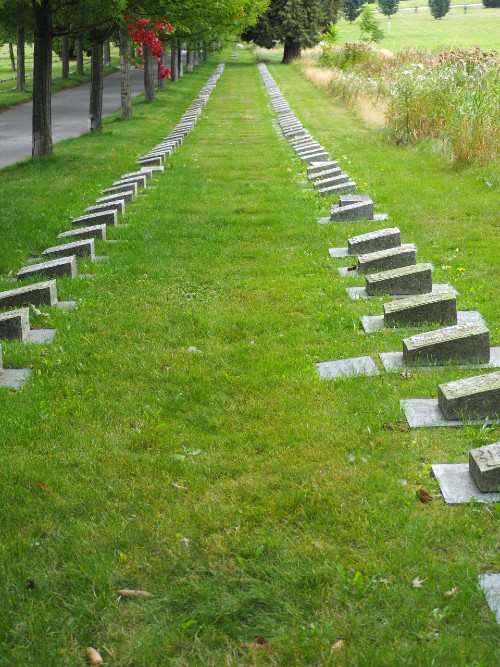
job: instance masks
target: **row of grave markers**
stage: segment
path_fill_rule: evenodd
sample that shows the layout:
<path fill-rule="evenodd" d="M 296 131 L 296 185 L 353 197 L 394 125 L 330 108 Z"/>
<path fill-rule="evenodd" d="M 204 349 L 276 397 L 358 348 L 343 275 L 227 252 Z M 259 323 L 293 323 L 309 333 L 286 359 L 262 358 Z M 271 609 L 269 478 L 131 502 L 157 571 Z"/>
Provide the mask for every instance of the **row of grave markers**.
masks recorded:
<path fill-rule="evenodd" d="M 403 371 L 408 368 L 423 370 L 440 370 L 452 362 L 459 368 L 500 368 L 500 347 L 490 347 L 489 329 L 478 311 L 457 311 L 455 288 L 446 284 L 432 284 L 432 264 L 417 261 L 415 245 L 401 242 L 401 232 L 396 226 L 360 234 L 349 239 L 347 247 L 328 249 L 332 258 L 357 257 L 355 265 L 337 268 L 341 276 L 365 276 L 365 287 L 346 287 L 347 294 L 353 299 L 369 299 L 374 296 L 387 295 L 395 299 L 383 305 L 383 315 L 369 315 L 361 318 L 363 330 L 368 333 L 387 327 L 410 327 L 421 328 L 438 322 L 443 328 L 416 334 L 403 339 L 401 352 L 380 353 L 380 358 L 385 371 Z M 318 141 L 313 138 L 296 117 L 265 65 L 260 63 L 259 69 L 273 109 L 277 115 L 277 129 L 288 141 L 302 162 L 307 164 L 307 175 L 319 195 L 338 195 L 339 203 L 332 206 L 330 216 L 319 220 L 319 224 L 385 220 L 387 215 L 374 213 L 373 202 L 369 195 L 356 193 L 356 183 L 345 174 Z M 500 371 L 438 385 L 438 399 L 413 399 L 401 401 L 409 426 L 461 426 L 465 423 L 482 423 L 500 417 Z M 500 442 L 469 451 L 469 464 L 434 464 L 431 469 L 439 484 L 446 503 L 467 503 L 473 498 L 481 502 L 500 502 Z M 371 356 L 317 363 L 317 368 L 322 379 L 356 375 L 378 375 L 379 371 Z M 500 573 L 480 576 L 480 582 L 491 608 L 500 623 Z"/>
<path fill-rule="evenodd" d="M 0 292 L 0 340 L 20 340 L 27 343 L 46 343 L 52 340 L 56 332 L 52 329 L 30 329 L 29 307 L 38 313 L 37 306 L 57 307 L 68 310 L 75 307 L 76 303 L 71 301 L 65 302 L 58 301 L 56 279 L 61 276 L 78 277 L 77 260 L 83 258 L 94 261 L 108 258 L 95 256 L 95 239 L 106 241 L 106 226 L 125 226 L 118 224 L 118 214 L 124 216 L 126 204 L 134 200 L 140 189 L 146 188 L 153 175 L 164 171 L 163 161 L 174 152 L 193 128 L 224 68 L 224 64 L 220 63 L 170 134 L 159 144 L 137 161 L 139 169 L 123 175 L 104 191 L 95 204 L 86 208 L 83 215 L 72 220 L 73 229 L 59 233 L 58 237 L 63 243 L 46 249 L 41 254 L 42 261 L 34 260 L 19 270 L 16 277 L 17 281 L 43 280 L 5 291 Z M 28 369 L 3 368 L 2 348 L 0 344 L 0 386 L 18 390 L 26 381 L 32 372 Z"/>

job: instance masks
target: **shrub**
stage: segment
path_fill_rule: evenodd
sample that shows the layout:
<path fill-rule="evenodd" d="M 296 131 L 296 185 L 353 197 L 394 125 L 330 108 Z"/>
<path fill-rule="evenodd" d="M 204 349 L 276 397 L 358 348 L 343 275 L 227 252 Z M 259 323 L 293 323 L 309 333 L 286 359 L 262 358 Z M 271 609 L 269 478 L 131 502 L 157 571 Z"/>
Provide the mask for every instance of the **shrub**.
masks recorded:
<path fill-rule="evenodd" d="M 450 9 L 450 0 L 428 0 L 429 8 L 432 15 L 436 19 L 440 19 L 444 17 L 448 13 Z"/>
<path fill-rule="evenodd" d="M 500 7 L 500 0 L 482 0 L 484 6 L 488 8 L 496 8 Z"/>

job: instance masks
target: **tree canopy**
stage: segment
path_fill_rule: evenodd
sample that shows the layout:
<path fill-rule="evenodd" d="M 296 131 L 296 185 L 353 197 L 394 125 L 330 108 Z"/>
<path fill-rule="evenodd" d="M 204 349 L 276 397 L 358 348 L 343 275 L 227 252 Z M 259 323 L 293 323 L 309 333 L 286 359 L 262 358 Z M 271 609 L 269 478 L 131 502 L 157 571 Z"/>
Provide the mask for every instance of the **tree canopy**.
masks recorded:
<path fill-rule="evenodd" d="M 260 17 L 255 25 L 243 33 L 244 39 L 251 41 L 265 48 L 271 48 L 280 44 L 284 46 L 283 62 L 287 63 L 296 58 L 300 57 L 302 48 L 312 47 L 321 41 L 321 34 L 330 23 L 336 21 L 340 7 L 340 0 L 271 0 L 268 10 Z"/>

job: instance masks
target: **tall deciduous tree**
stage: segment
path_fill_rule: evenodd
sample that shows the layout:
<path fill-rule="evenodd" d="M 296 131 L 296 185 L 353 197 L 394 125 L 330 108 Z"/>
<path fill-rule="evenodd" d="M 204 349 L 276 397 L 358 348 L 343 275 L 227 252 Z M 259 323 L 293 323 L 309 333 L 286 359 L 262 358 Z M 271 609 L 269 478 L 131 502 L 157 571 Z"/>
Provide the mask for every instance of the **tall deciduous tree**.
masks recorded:
<path fill-rule="evenodd" d="M 389 18 L 397 12 L 399 7 L 399 0 L 378 0 L 379 10 L 384 15 L 389 17 Z"/>
<path fill-rule="evenodd" d="M 340 7 L 340 0 L 271 0 L 269 8 L 258 20 L 255 26 L 245 31 L 243 35 L 245 39 L 253 41 L 257 44 L 266 48 L 271 48 L 279 44 L 284 45 L 283 63 L 288 63 L 301 56 L 301 48 L 315 46 L 321 39 L 321 33 L 332 21 L 336 21 Z"/>

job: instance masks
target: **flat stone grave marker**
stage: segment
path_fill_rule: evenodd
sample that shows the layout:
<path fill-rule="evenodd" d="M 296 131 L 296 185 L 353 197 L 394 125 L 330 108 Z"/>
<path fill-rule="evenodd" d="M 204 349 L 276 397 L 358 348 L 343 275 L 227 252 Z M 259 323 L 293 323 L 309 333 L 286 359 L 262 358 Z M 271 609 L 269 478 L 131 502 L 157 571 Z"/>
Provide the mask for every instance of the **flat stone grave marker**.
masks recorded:
<path fill-rule="evenodd" d="M 470 474 L 468 463 L 462 464 L 433 464 L 431 468 L 433 476 L 437 479 L 444 501 L 448 504 L 469 504 L 473 499 L 478 502 L 483 503 L 490 503 L 500 501 L 500 493 L 483 493 L 478 488 Z"/>
<path fill-rule="evenodd" d="M 8 369 L 3 367 L 2 348 L 0 344 L 0 387 L 11 389 L 20 389 L 28 379 L 31 373 L 31 369 Z"/>
<path fill-rule="evenodd" d="M 395 329 L 400 328 L 395 326 L 386 327 L 384 323 L 384 315 L 374 315 L 372 316 L 361 316 L 361 321 L 362 327 L 365 333 L 369 334 L 386 328 L 391 329 Z M 456 311 L 457 316 L 455 324 L 485 324 L 484 320 L 479 311 Z M 435 322 L 429 320 L 426 322 L 404 325 L 400 326 L 407 328 L 418 329 L 431 324 L 453 324 L 453 322 Z M 490 354 L 493 354 L 496 348 L 490 348 Z M 454 292 L 450 292 L 451 296 L 455 296 Z M 433 289 L 438 286 L 434 284 Z M 400 299 L 402 302 L 405 298 Z M 493 356 L 490 360 L 493 361 Z"/>
<path fill-rule="evenodd" d="M 116 194 L 121 194 L 123 193 L 126 197 L 128 192 L 131 192 L 134 197 L 137 193 L 137 183 L 134 181 L 129 181 L 127 184 L 115 185 L 109 188 L 102 190 L 102 193 L 108 196 Z"/>
<path fill-rule="evenodd" d="M 488 328 L 483 324 L 468 324 L 464 325 L 457 325 L 417 334 L 403 340 L 403 359 L 406 364 L 417 364 L 423 361 L 440 363 L 453 361 L 468 364 L 476 363 L 488 364 L 490 356 L 490 336 Z"/>
<path fill-rule="evenodd" d="M 163 158 L 161 157 L 155 157 L 153 158 L 143 158 L 139 159 L 136 163 L 142 166 L 159 166 L 163 165 Z"/>
<path fill-rule="evenodd" d="M 373 298 L 372 296 L 368 294 L 365 287 L 347 287 L 346 291 L 349 297 L 353 300 L 358 300 L 360 299 L 365 300 Z M 457 293 L 451 285 L 447 284 L 436 283 L 432 287 L 432 292 L 436 293 L 446 291 L 450 291 L 453 293 Z M 391 294 L 390 297 L 394 299 L 403 298 L 410 295 L 404 294 L 399 295 L 397 294 Z M 382 295 L 374 295 L 377 296 L 384 296 Z"/>
<path fill-rule="evenodd" d="M 374 375 L 379 375 L 379 371 L 373 360 L 370 356 L 364 356 L 360 357 L 316 363 L 316 366 L 320 377 L 324 379 L 332 379 L 340 377 L 349 377 L 359 375 L 371 376 Z"/>
<path fill-rule="evenodd" d="M 463 418 L 467 419 L 496 418 L 500 417 L 500 371 L 472 377 L 438 385 L 438 404 L 446 419 L 456 419 Z"/>
<path fill-rule="evenodd" d="M 374 220 L 373 201 L 371 200 L 360 201 L 342 205 L 337 204 L 332 207 L 330 215 L 330 220 L 336 222 L 355 222 L 365 220 Z"/>
<path fill-rule="evenodd" d="M 105 204 L 114 203 L 118 201 L 131 202 L 134 196 L 134 191 L 132 190 L 121 192 L 116 194 L 98 198 L 96 201 L 97 204 Z"/>
<path fill-rule="evenodd" d="M 369 296 L 386 294 L 393 295 L 411 295 L 415 294 L 428 293 L 432 291 L 432 266 L 426 262 L 413 265 L 367 275 L 366 278 L 366 291 Z"/>
<path fill-rule="evenodd" d="M 341 171 L 339 168 L 338 173 L 325 178 L 319 179 L 313 182 L 313 187 L 316 189 L 321 190 L 329 185 L 333 185 L 345 183 L 351 180 L 349 176 L 345 173 L 341 173 Z"/>
<path fill-rule="evenodd" d="M 62 239 L 72 238 L 87 239 L 94 238 L 100 239 L 106 241 L 106 224 L 100 224 L 98 225 L 93 225 L 86 227 L 79 228 L 60 233 L 57 238 Z"/>
<path fill-rule="evenodd" d="M 308 178 L 312 178 L 323 172 L 327 171 L 329 169 L 334 169 L 339 168 L 338 162 L 334 160 L 325 161 L 315 162 L 311 163 L 307 168 L 307 172 Z"/>
<path fill-rule="evenodd" d="M 445 326 L 457 323 L 457 318 L 456 297 L 453 293 L 447 292 L 430 293 L 414 296 L 384 304 L 384 325 L 388 327 L 399 327 L 411 325 L 420 325 L 429 322 L 438 323 Z"/>
<path fill-rule="evenodd" d="M 122 174 L 120 178 L 122 180 L 126 180 L 138 176 L 140 177 L 145 176 L 147 180 L 152 180 L 152 171 L 145 169 L 146 170 L 142 170 L 126 173 L 127 174 Z"/>
<path fill-rule="evenodd" d="M 488 418 L 478 419 L 450 419 L 446 418 L 439 406 L 437 399 L 401 399 L 400 404 L 405 414 L 408 424 L 411 428 L 432 427 L 462 427 L 465 423 L 470 424 L 482 425 L 492 423 L 492 419 Z"/>
<path fill-rule="evenodd" d="M 154 173 L 163 173 L 164 171 L 164 166 L 160 165 L 152 165 L 148 166 L 145 166 L 141 167 L 141 171 L 145 173 L 150 173 L 151 175 Z"/>
<path fill-rule="evenodd" d="M 122 178 L 118 180 L 113 182 L 113 186 L 123 186 L 127 185 L 131 183 L 135 183 L 137 187 L 142 189 L 147 187 L 147 177 L 145 173 L 131 177 L 126 178 Z"/>
<path fill-rule="evenodd" d="M 56 278 L 60 276 L 69 276 L 72 278 L 76 277 L 77 273 L 76 262 L 76 256 L 65 257 L 37 264 L 33 264 L 28 266 L 22 267 L 18 272 L 16 277 L 19 280 L 36 276 L 43 275 L 49 278 Z"/>
<path fill-rule="evenodd" d="M 347 251 L 348 255 L 355 255 L 366 254 L 392 248 L 401 246 L 401 232 L 396 226 L 392 228 L 387 228 L 355 236 L 348 239 Z"/>
<path fill-rule="evenodd" d="M 498 624 L 500 624 L 500 573 L 488 573 L 479 576 L 479 585 L 485 595 L 488 605 L 495 616 Z"/>
<path fill-rule="evenodd" d="M 94 238 L 89 238 L 61 245 L 48 248 L 42 252 L 42 258 L 52 258 L 65 257 L 73 255 L 83 258 L 83 257 L 87 257 L 93 260 L 95 259 Z"/>
<path fill-rule="evenodd" d="M 48 280 L 31 285 L 6 291 L 0 292 L 0 308 L 5 308 L 20 307 L 32 305 L 36 306 L 40 305 L 55 306 L 57 303 L 57 289 L 55 280 Z"/>
<path fill-rule="evenodd" d="M 500 442 L 469 450 L 469 471 L 473 479 L 480 491 L 485 493 L 492 492 L 496 492 L 500 493 Z"/>
<path fill-rule="evenodd" d="M 379 355 L 385 370 L 389 372 L 399 372 L 408 369 L 416 369 L 415 365 L 405 362 L 402 352 L 386 352 Z M 493 369 L 500 368 L 500 346 L 489 348 L 489 361 L 484 363 L 477 363 L 473 362 L 467 363 L 454 362 L 454 367 L 458 369 L 465 369 L 469 368 L 478 369 Z M 418 365 L 417 369 L 420 371 L 429 371 L 444 370 L 446 367 L 445 363 L 433 361 L 433 365 Z"/>
<path fill-rule="evenodd" d="M 107 211 L 114 211 L 118 213 L 124 214 L 125 210 L 125 201 L 122 199 L 120 199 L 90 206 L 85 209 L 85 213 L 90 214 L 96 214 L 101 213 Z M 85 216 L 81 217 L 74 220 L 72 224 L 81 224 L 82 220 Z M 109 222 L 106 224 L 116 224 L 116 222 Z"/>
<path fill-rule="evenodd" d="M 397 248 L 393 248 L 360 255 L 358 257 L 357 270 L 359 274 L 366 274 L 399 268 L 416 264 L 416 247 L 412 244 L 406 244 Z"/>
<path fill-rule="evenodd" d="M 29 308 L 19 308 L 21 309 L 12 310 L 0 313 L 0 339 L 7 340 L 19 340 L 23 342 L 43 343 L 52 341 L 56 332 L 56 329 L 30 329 L 29 312 Z"/>
<path fill-rule="evenodd" d="M 81 227 L 93 227 L 97 225 L 110 225 L 115 226 L 117 223 L 117 212 L 116 208 L 111 210 L 108 209 L 104 210 L 100 209 L 94 212 L 90 212 L 85 215 L 72 219 L 72 224 Z"/>
<path fill-rule="evenodd" d="M 317 192 L 319 196 L 337 195 L 342 192 L 355 192 L 357 187 L 355 182 L 351 180 L 347 180 L 346 182 L 328 186 L 328 187 L 319 189 Z M 332 222 L 331 218 L 328 218 L 321 223 L 326 224 Z"/>

